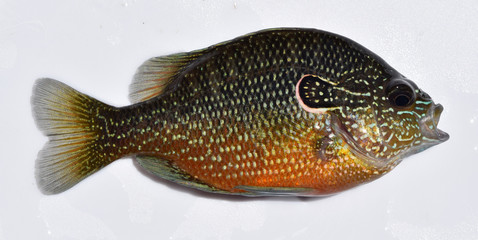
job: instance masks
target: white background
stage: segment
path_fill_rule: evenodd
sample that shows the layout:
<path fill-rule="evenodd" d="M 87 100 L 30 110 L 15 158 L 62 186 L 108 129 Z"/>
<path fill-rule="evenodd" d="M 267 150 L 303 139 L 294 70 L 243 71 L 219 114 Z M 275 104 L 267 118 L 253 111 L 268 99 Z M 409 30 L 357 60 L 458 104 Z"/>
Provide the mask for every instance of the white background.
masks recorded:
<path fill-rule="evenodd" d="M 478 239 L 478 2 L 473 0 L 453 1 L 276 1 L 234 0 L 226 1 L 152 1 L 118 0 L 104 1 L 82 0 L 68 1 L 58 0 L 38 1 L 0 0 L 0 239 L 345 239 Z M 322 199 L 274 198 L 251 199 L 204 194 L 153 179 L 139 172 L 131 159 L 120 159 L 61 195 L 43 196 L 37 188 L 34 176 L 34 163 L 37 153 L 47 140 L 37 129 L 32 119 L 30 97 L 35 78 L 46 77 L 58 79 L 85 93 L 116 106 L 128 105 L 128 86 L 137 67 L 149 57 L 201 48 L 260 29 L 285 26 L 311 27 L 338 33 L 357 41 L 382 57 L 392 66 L 415 82 L 445 108 L 439 127 L 451 134 L 449 141 L 407 159 L 389 174 L 374 182 L 334 196 Z"/>

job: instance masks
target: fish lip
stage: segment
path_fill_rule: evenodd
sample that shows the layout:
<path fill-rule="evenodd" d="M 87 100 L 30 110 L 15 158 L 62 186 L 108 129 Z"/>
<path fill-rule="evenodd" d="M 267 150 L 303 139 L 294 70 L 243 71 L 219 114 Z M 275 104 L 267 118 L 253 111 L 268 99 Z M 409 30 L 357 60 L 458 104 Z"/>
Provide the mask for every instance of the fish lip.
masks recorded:
<path fill-rule="evenodd" d="M 449 134 L 436 127 L 438 126 L 441 114 L 444 108 L 441 104 L 436 104 L 431 107 L 428 111 L 425 117 L 422 118 L 419 123 L 422 133 L 423 137 L 429 141 L 438 144 L 447 141 L 449 138 Z"/>

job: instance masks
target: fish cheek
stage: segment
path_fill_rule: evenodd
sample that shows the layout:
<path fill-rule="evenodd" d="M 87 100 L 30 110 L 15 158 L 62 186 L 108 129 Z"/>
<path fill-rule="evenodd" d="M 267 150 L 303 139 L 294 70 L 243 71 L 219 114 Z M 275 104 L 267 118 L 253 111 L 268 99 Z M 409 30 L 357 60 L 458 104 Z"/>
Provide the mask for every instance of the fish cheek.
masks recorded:
<path fill-rule="evenodd" d="M 382 165 L 386 164 L 378 162 L 385 160 L 384 151 L 386 149 L 380 123 L 380 112 L 370 104 L 348 104 L 336 112 L 332 126 L 335 134 L 341 136 L 353 152 L 358 156 L 363 156 L 360 158 L 368 159 L 374 165 Z M 361 97 L 357 96 L 352 100 L 356 103 Z"/>
<path fill-rule="evenodd" d="M 379 158 L 379 153 L 383 148 L 381 135 L 377 121 L 375 109 L 372 104 L 371 94 L 367 92 L 367 88 L 361 88 L 356 86 L 353 81 L 345 81 L 341 83 L 335 83 L 314 75 L 305 75 L 298 82 L 296 88 L 296 96 L 302 108 L 308 112 L 320 114 L 328 113 L 332 116 L 331 123 L 335 135 L 342 139 L 357 153 L 370 159 Z M 340 149 L 339 143 L 334 138 L 324 137 L 317 141 L 316 147 L 318 158 L 326 160 L 335 157 L 336 152 Z"/>
<path fill-rule="evenodd" d="M 415 112 L 411 111 L 389 111 L 382 114 L 381 130 L 384 140 L 389 147 L 391 151 L 400 151 L 400 149 L 404 149 L 405 146 L 410 145 L 419 137 L 421 138 L 421 132 L 417 117 Z"/>

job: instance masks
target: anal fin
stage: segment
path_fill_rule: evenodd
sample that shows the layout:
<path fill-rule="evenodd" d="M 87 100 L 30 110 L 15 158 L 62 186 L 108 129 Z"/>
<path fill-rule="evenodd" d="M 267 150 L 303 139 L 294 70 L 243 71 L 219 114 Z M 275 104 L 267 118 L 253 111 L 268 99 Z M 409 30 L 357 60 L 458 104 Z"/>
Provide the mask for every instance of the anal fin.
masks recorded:
<path fill-rule="evenodd" d="M 315 191 L 313 188 L 303 188 L 297 187 L 299 188 L 289 187 L 266 187 L 254 186 L 250 186 L 240 185 L 242 186 L 237 186 L 234 188 L 248 192 L 249 193 L 244 195 L 257 196 L 310 196 L 314 195 Z"/>
<path fill-rule="evenodd" d="M 170 161 L 150 156 L 136 156 L 136 159 L 141 166 L 149 172 L 157 176 L 166 180 L 174 182 L 184 186 L 208 192 L 228 194 L 226 191 L 212 187 L 200 181 L 184 171 L 180 169 Z"/>
<path fill-rule="evenodd" d="M 244 192 L 230 192 L 213 187 L 203 182 L 180 169 L 172 162 L 170 161 L 150 156 L 136 156 L 136 159 L 141 166 L 149 172 L 161 178 L 187 187 L 196 189 L 207 192 L 234 195 L 239 195 L 252 197 L 267 196 L 310 196 L 314 195 L 315 191 L 313 188 L 304 188 L 282 187 L 269 187 L 249 186 L 241 185 L 234 188 Z"/>

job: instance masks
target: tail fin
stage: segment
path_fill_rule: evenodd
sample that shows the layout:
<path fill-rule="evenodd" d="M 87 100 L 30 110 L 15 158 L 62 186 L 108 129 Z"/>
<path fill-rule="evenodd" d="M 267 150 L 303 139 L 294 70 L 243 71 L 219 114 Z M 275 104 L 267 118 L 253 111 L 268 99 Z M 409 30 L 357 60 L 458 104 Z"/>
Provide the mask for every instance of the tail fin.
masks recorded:
<path fill-rule="evenodd" d="M 102 152 L 103 148 L 100 142 L 102 132 L 99 126 L 98 112 L 114 108 L 81 93 L 58 81 L 50 79 L 39 79 L 35 84 L 31 101 L 32 105 L 34 118 L 38 126 L 50 140 L 39 153 L 36 163 L 36 178 L 38 186 L 44 194 L 54 194 L 62 192 L 70 188 L 83 179 L 97 171 L 114 160 L 108 159 L 109 155 Z"/>

